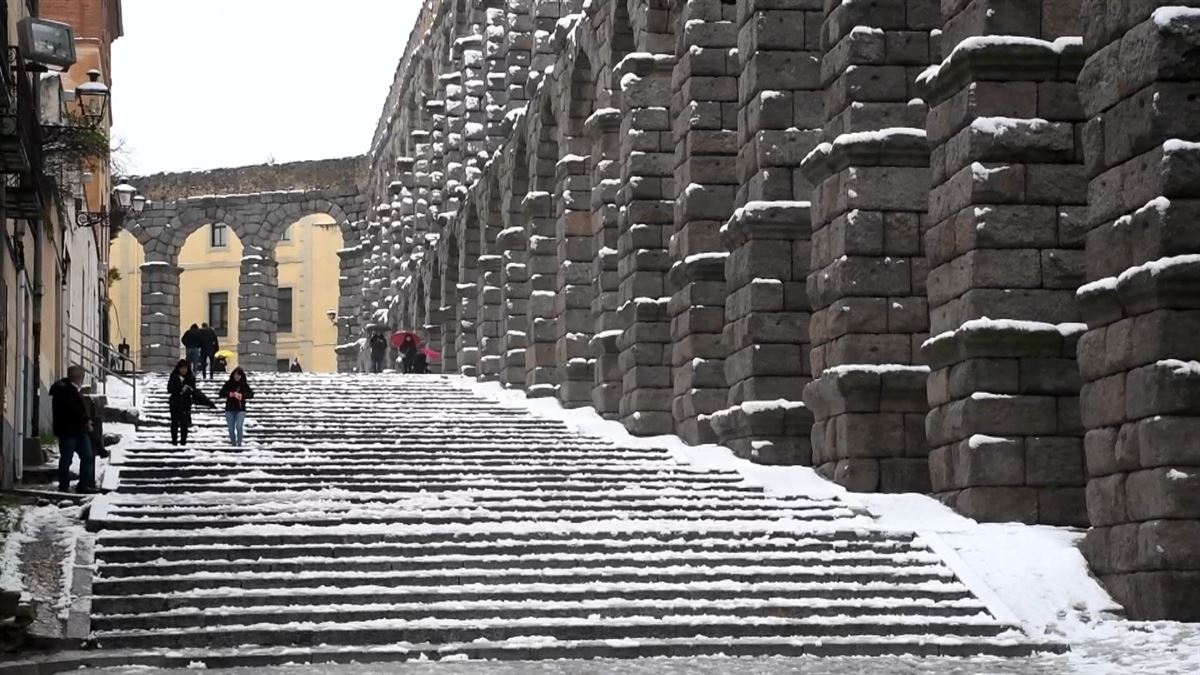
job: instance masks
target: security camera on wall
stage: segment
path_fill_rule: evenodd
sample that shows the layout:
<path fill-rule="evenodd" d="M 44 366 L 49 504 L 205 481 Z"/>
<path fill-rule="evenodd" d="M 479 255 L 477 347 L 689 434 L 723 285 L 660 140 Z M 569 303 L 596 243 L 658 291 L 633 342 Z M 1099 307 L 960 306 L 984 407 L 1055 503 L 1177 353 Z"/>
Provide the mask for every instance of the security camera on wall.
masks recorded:
<path fill-rule="evenodd" d="M 57 70 L 68 68 L 76 63 L 75 41 L 72 27 L 64 23 L 33 17 L 27 17 L 18 22 L 18 39 L 21 53 L 26 62 L 53 68 Z"/>

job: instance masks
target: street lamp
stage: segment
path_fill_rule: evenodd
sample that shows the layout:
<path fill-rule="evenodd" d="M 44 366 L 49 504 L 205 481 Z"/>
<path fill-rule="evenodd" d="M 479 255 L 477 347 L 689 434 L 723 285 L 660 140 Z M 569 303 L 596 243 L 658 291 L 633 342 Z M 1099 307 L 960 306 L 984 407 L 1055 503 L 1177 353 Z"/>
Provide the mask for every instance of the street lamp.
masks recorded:
<path fill-rule="evenodd" d="M 146 205 L 146 199 L 137 193 L 137 189 L 129 183 L 127 179 L 121 179 L 112 192 L 113 200 L 121 214 L 133 213 L 135 217 L 140 216 Z M 100 212 L 95 213 L 79 210 L 76 216 L 76 224 L 81 227 L 91 227 L 108 223 L 110 218 L 109 214 L 103 206 Z"/>
<path fill-rule="evenodd" d="M 128 180 L 123 178 L 119 181 L 118 185 L 113 188 L 113 193 L 120 208 L 126 210 L 132 208 L 134 197 L 137 193 L 137 189 L 128 183 Z"/>
<path fill-rule="evenodd" d="M 102 74 L 98 69 L 93 69 L 88 72 L 89 81 L 76 87 L 76 96 L 78 100 L 83 118 L 91 128 L 97 128 L 102 124 L 105 118 L 110 91 L 108 87 L 100 80 Z"/>

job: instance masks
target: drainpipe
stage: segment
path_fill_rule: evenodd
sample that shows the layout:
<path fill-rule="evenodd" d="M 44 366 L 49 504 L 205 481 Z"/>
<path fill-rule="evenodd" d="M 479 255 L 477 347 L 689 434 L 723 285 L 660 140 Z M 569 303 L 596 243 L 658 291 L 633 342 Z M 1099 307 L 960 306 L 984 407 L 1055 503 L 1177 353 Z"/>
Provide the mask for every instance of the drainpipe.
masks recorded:
<path fill-rule="evenodd" d="M 32 311 L 33 369 L 32 379 L 33 389 L 31 418 L 32 424 L 32 437 L 40 437 L 41 370 L 42 350 L 41 336 L 42 332 L 42 303 L 44 291 L 43 275 L 44 271 L 43 254 L 45 246 L 45 223 L 33 223 L 34 230 L 33 277 Z"/>

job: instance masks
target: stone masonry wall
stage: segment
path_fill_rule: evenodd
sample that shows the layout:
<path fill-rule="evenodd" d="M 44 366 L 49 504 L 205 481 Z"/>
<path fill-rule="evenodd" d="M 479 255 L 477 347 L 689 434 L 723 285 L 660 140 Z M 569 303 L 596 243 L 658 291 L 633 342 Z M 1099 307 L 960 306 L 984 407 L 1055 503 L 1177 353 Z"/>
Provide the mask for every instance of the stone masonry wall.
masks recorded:
<path fill-rule="evenodd" d="M 1190 0 L 1135 3 L 1094 0 L 470 0 L 430 0 L 402 61 L 373 141 L 354 243 L 343 255 L 363 287 L 353 305 L 359 332 L 420 319 L 431 340 L 452 339 L 458 372 L 574 406 L 588 405 L 638 435 L 677 434 L 688 443 L 720 442 L 752 461 L 810 465 L 853 491 L 927 491 L 973 519 L 1090 526 L 1085 552 L 1093 568 L 1136 617 L 1195 619 L 1200 583 L 1200 459 L 1194 440 L 1200 429 L 1200 288 L 1196 287 L 1200 130 L 1191 111 L 1200 85 L 1200 12 Z M 170 254 L 148 256 L 147 292 L 171 293 Z"/>
<path fill-rule="evenodd" d="M 1200 92 L 1200 8 L 1171 7 L 1166 3 L 1135 3 L 1126 12 L 1110 3 L 1087 1 L 1082 12 L 1086 61 L 1079 78 L 1079 93 L 1087 120 L 1082 137 L 1088 182 L 1087 284 L 1078 290 L 1078 298 L 1088 330 L 1079 341 L 1079 364 L 1084 383 L 1081 397 L 1088 475 L 1086 502 L 1090 529 L 1083 549 L 1092 567 L 1133 618 L 1200 621 L 1200 392 L 1200 150 L 1200 124 L 1194 112 Z"/>

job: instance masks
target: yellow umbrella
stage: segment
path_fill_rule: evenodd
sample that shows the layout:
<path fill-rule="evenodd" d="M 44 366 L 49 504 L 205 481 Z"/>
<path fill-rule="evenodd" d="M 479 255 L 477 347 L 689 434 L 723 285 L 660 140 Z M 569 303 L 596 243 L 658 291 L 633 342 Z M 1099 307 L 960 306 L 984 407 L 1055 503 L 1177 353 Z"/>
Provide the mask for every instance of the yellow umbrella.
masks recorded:
<path fill-rule="evenodd" d="M 216 353 L 216 356 L 221 357 L 228 359 L 234 358 L 236 355 L 235 353 L 229 350 L 221 350 Z"/>

